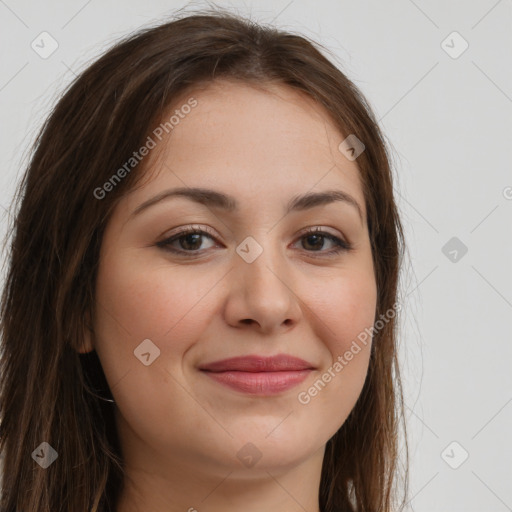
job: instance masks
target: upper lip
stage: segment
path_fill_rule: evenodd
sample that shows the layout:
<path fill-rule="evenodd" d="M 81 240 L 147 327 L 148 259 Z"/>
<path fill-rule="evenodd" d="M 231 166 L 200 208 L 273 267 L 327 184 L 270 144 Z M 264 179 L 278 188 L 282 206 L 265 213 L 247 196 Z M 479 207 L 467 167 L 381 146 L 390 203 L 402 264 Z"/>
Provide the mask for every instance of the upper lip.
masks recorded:
<path fill-rule="evenodd" d="M 199 366 L 200 370 L 216 372 L 233 371 L 256 372 L 298 371 L 308 369 L 314 369 L 313 365 L 307 361 L 287 354 L 281 354 L 274 356 L 262 356 L 256 355 L 242 356 L 220 360 Z"/>

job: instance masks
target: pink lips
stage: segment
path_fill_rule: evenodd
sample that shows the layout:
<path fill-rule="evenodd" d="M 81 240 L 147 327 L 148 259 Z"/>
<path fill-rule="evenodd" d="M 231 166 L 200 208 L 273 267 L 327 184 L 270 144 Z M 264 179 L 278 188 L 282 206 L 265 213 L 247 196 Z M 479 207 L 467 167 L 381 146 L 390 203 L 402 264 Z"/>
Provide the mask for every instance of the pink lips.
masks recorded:
<path fill-rule="evenodd" d="M 304 380 L 314 368 L 312 364 L 302 359 L 284 354 L 271 357 L 257 356 L 244 356 L 221 360 L 200 366 L 200 370 L 210 377 L 218 382 L 238 391 L 251 394 L 264 395 L 275 394 L 290 389 Z"/>

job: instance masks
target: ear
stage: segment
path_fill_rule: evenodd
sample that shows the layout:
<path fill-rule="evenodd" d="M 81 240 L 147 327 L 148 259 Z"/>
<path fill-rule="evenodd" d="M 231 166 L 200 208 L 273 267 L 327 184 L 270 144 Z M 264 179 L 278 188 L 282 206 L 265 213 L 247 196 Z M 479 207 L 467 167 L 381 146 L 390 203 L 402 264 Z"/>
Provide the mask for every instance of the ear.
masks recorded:
<path fill-rule="evenodd" d="M 83 333 L 81 339 L 77 342 L 78 348 L 76 349 L 79 354 L 85 354 L 91 352 L 95 350 L 93 341 L 94 335 L 94 331 L 92 327 L 92 324 L 89 311 L 87 311 L 84 316 L 84 326 Z"/>

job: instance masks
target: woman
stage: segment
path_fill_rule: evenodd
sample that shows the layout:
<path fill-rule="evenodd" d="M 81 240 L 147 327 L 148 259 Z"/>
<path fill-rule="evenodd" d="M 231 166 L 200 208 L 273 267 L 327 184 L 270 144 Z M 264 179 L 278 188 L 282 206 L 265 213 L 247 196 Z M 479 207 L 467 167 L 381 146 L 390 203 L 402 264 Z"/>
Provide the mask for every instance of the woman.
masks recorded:
<path fill-rule="evenodd" d="M 147 512 L 165 510 L 396 511 L 397 434 L 403 406 L 396 352 L 397 285 L 403 246 L 403 233 L 393 196 L 392 175 L 385 143 L 370 109 L 358 89 L 305 38 L 262 26 L 221 11 L 192 14 L 139 32 L 114 46 L 75 80 L 51 113 L 38 138 L 33 156 L 18 192 L 7 279 L 2 301 L 1 448 L 4 455 L 2 510 Z"/>

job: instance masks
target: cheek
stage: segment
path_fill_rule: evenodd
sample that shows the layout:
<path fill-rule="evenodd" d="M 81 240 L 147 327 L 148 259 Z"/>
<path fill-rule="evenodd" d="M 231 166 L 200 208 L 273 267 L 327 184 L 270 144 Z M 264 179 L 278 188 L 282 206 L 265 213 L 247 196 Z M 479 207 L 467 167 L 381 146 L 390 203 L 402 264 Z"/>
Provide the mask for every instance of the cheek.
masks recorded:
<path fill-rule="evenodd" d="M 299 389 L 297 396 L 298 405 L 297 412 L 302 425 L 314 424 L 316 435 L 322 435 L 325 442 L 343 425 L 358 400 L 366 379 L 371 348 L 371 339 L 367 336 L 365 344 L 358 339 L 359 334 L 373 325 L 376 301 L 376 288 L 373 279 L 356 279 L 352 273 L 350 278 L 333 280 L 328 289 L 319 290 L 318 297 L 313 296 L 311 307 L 317 316 L 317 323 L 321 332 L 315 333 L 323 341 L 328 354 L 323 367 L 319 369 L 315 379 Z"/>
<path fill-rule="evenodd" d="M 98 274 L 97 299 L 98 304 L 95 321 L 96 329 L 95 344 L 107 381 L 117 404 L 132 426 L 143 434 L 150 424 L 155 428 L 151 434 L 163 441 L 167 437 L 178 436 L 177 428 L 171 427 L 173 411 L 182 410 L 193 422 L 195 404 L 182 389 L 183 376 L 180 369 L 184 355 L 199 339 L 211 321 L 212 307 L 209 293 L 214 287 L 219 278 L 195 270 L 193 282 L 190 273 L 166 264 L 148 264 L 133 256 L 112 253 L 102 261 Z M 145 366 L 136 356 L 135 351 L 147 338 L 161 351 L 151 364 Z"/>
<path fill-rule="evenodd" d="M 317 289 L 315 294 L 310 295 L 310 307 L 318 318 L 317 325 L 324 330 L 319 337 L 325 341 L 334 359 L 348 350 L 355 339 L 374 324 L 377 297 L 376 284 L 372 274 L 368 272 L 351 270 L 349 274 L 331 279 L 328 284 L 323 285 Z"/>
<path fill-rule="evenodd" d="M 97 280 L 96 347 L 111 389 L 130 371 L 132 379 L 144 367 L 133 353 L 144 340 L 150 339 L 160 352 L 158 358 L 147 368 L 157 369 L 161 379 L 168 378 L 165 369 L 180 364 L 184 353 L 196 342 L 211 320 L 205 312 L 213 310 L 207 299 L 217 280 L 206 273 L 196 276 L 192 283 L 189 273 L 167 264 L 149 266 L 135 256 L 112 254 L 102 260 Z"/>
<path fill-rule="evenodd" d="M 320 371 L 311 393 L 305 390 L 314 403 L 310 410 L 317 408 L 317 412 L 328 410 L 337 411 L 331 416 L 332 427 L 336 429 L 345 419 L 354 405 L 362 389 L 367 373 L 372 341 L 369 332 L 374 323 L 377 296 L 376 285 L 373 274 L 366 269 L 351 269 L 350 273 L 331 280 L 328 285 L 319 287 L 316 294 L 310 296 L 309 306 L 317 318 L 316 325 L 319 330 L 315 335 L 323 341 L 328 354 L 325 365 Z"/>
<path fill-rule="evenodd" d="M 201 303 L 205 297 L 215 284 L 215 280 L 206 273 L 202 276 L 196 274 L 192 283 L 190 273 L 169 265 L 159 266 L 154 265 L 150 266 L 139 263 L 136 258 L 117 257 L 115 263 L 105 260 L 102 272 L 98 276 L 98 300 L 113 317 L 105 319 L 107 323 L 117 322 L 117 329 L 124 328 L 123 339 L 129 334 L 133 344 L 146 338 L 164 343 L 172 339 L 173 345 L 190 338 L 188 331 L 199 331 L 202 325 Z"/>

